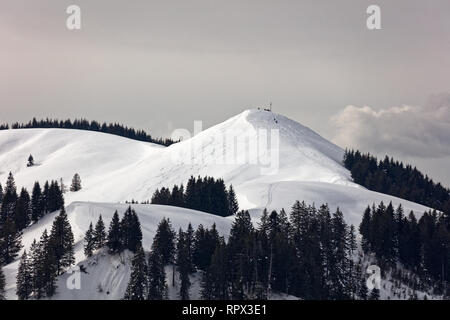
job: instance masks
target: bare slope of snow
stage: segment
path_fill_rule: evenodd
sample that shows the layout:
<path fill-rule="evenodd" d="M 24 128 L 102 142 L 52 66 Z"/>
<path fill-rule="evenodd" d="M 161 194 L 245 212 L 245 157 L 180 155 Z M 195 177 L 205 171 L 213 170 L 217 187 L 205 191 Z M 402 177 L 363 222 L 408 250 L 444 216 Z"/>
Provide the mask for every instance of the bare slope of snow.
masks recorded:
<path fill-rule="evenodd" d="M 195 230 L 200 223 L 209 228 L 215 223 L 219 234 L 228 235 L 232 221 L 228 219 L 213 215 L 197 211 L 169 206 L 132 204 L 137 213 L 141 224 L 143 236 L 143 245 L 146 250 L 150 249 L 159 222 L 165 217 L 170 219 L 175 230 L 181 228 L 185 230 L 190 222 Z M 75 256 L 77 263 L 85 259 L 83 251 L 83 241 L 84 235 L 91 221 L 94 225 L 101 214 L 106 226 L 108 226 L 115 211 L 118 210 L 120 218 L 128 207 L 128 204 L 92 203 L 74 202 L 67 207 L 67 215 L 74 234 L 75 244 Z M 53 221 L 58 212 L 47 215 L 35 224 L 25 230 L 22 241 L 25 249 L 29 248 L 34 239 L 38 241 L 43 231 L 46 229 L 50 232 Z M 98 278 L 111 286 L 117 284 L 126 285 L 128 280 L 126 276 L 130 274 L 128 269 L 123 270 L 123 278 L 118 279 L 119 274 L 114 275 L 112 267 L 122 265 L 126 268 L 130 268 L 125 264 L 121 264 L 114 262 L 119 258 L 107 257 L 101 260 L 109 259 L 112 265 L 102 264 L 102 270 L 96 270 L 105 274 Z M 11 299 L 15 298 L 15 282 L 19 261 L 16 261 L 4 267 L 4 270 L 7 281 L 7 297 Z M 118 298 L 113 295 L 112 298 Z"/>

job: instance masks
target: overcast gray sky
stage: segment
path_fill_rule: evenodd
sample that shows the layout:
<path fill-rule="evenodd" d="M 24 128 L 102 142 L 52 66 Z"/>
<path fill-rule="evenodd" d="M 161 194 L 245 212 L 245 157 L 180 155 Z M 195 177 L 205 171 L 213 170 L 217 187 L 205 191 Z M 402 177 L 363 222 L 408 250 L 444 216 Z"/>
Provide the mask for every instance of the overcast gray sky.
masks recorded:
<path fill-rule="evenodd" d="M 343 147 L 351 146 L 379 154 L 388 153 L 418 165 L 426 173 L 450 186 L 450 43 L 450 1 L 446 0 L 338 0 L 270 0 L 221 0 L 136 0 L 132 1 L 96 0 L 0 0 L 0 122 L 26 121 L 33 117 L 84 117 L 101 121 L 116 121 L 148 130 L 155 136 L 168 136 L 172 128 L 182 127 L 192 130 L 194 120 L 204 120 L 204 127 L 218 123 L 243 110 L 272 102 L 275 110 L 308 126 Z M 82 12 L 82 30 L 69 32 L 66 27 L 66 7 L 72 4 L 80 5 Z M 369 4 L 378 4 L 382 11 L 382 30 L 370 31 L 366 28 L 366 10 Z"/>

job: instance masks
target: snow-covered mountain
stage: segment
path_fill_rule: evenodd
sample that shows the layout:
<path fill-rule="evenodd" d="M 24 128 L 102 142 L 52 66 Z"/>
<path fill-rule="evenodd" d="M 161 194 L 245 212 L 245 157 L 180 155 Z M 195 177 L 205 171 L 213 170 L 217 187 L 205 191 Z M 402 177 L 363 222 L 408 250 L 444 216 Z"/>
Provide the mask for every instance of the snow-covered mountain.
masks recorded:
<path fill-rule="evenodd" d="M 237 194 L 240 208 L 249 210 L 254 218 L 258 218 L 264 208 L 273 209 L 289 208 L 297 200 L 304 200 L 310 204 L 328 203 L 333 211 L 339 205 L 348 223 L 358 225 L 366 206 L 373 203 L 392 201 L 394 205 L 402 204 L 406 211 L 412 210 L 418 214 L 428 209 L 424 206 L 390 196 L 370 191 L 352 182 L 349 172 L 341 164 L 344 151 L 308 128 L 279 114 L 258 110 L 246 110 L 240 114 L 200 133 L 191 138 L 167 147 L 97 132 L 63 129 L 23 129 L 0 131 L 0 181 L 4 183 L 10 170 L 18 187 L 26 186 L 30 191 L 35 181 L 58 180 L 62 178 L 66 184 L 70 184 L 73 174 L 80 173 L 83 189 L 77 193 L 70 192 L 65 194 L 68 216 L 75 236 L 77 264 L 84 259 L 82 240 L 90 222 L 95 222 L 101 214 L 108 225 L 116 208 L 122 215 L 126 208 L 124 201 L 134 199 L 140 201 L 150 199 L 156 188 L 170 187 L 174 184 L 186 183 L 191 175 L 210 176 L 224 179 L 226 184 L 233 184 Z M 169 217 L 175 228 L 185 228 L 191 222 L 195 228 L 200 223 L 208 227 L 216 223 L 220 234 L 227 234 L 233 220 L 191 210 L 166 206 L 146 205 L 133 205 L 141 221 L 145 248 L 149 248 L 159 221 L 164 217 Z M 114 262 L 106 263 L 108 257 L 98 256 L 95 263 L 99 266 L 92 271 L 104 274 L 98 281 L 104 292 L 112 292 L 110 296 L 98 292 L 98 283 L 91 283 L 92 288 L 82 293 L 60 291 L 55 298 L 117 298 L 122 295 L 129 277 L 129 265 L 122 265 L 122 272 L 114 272 L 121 266 Z M 57 212 L 49 215 L 24 231 L 23 242 L 27 249 L 34 238 L 38 239 L 45 228 L 49 229 Z M 7 280 L 7 294 L 10 299 L 15 297 L 15 277 L 18 265 L 17 261 L 4 268 Z M 34 157 L 36 165 L 32 167 L 25 166 L 30 153 Z"/>
<path fill-rule="evenodd" d="M 348 223 L 359 224 L 361 213 L 368 204 L 383 201 L 403 204 L 406 210 L 422 212 L 427 208 L 408 201 L 370 191 L 352 182 L 349 171 L 342 166 L 343 150 L 302 125 L 281 115 L 266 111 L 247 110 L 242 113 L 204 131 L 189 139 L 167 147 L 145 142 L 141 142 L 103 133 L 65 129 L 24 129 L 0 131 L 0 181 L 6 181 L 7 175 L 11 170 L 18 186 L 26 186 L 30 191 L 35 181 L 63 178 L 66 184 L 70 184 L 73 174 L 80 173 L 83 189 L 79 192 L 65 194 L 66 205 L 75 201 L 115 203 L 133 199 L 140 201 L 150 199 L 156 188 L 170 187 L 174 184 L 186 183 L 191 175 L 211 176 L 224 179 L 226 184 L 234 184 L 241 209 L 249 209 L 256 217 L 263 207 L 271 209 L 289 208 L 296 199 L 318 204 L 327 202 L 332 209 L 339 206 L 344 212 Z M 37 165 L 27 168 L 26 161 L 31 153 Z M 229 137 L 239 137 L 244 143 L 231 143 Z M 272 144 L 270 140 L 278 135 L 278 143 Z M 276 167 L 272 174 L 267 174 L 271 167 Z"/>

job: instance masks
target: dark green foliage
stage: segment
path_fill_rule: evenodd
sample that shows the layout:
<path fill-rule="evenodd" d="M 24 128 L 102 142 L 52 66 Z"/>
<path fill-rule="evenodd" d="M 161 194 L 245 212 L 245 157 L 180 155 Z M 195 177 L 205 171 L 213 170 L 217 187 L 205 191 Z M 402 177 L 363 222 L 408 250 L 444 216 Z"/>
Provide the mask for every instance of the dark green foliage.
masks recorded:
<path fill-rule="evenodd" d="M 368 292 L 363 260 L 358 253 L 354 226 L 347 226 L 339 208 L 332 213 L 327 205 L 321 205 L 319 209 L 298 201 L 293 205 L 289 218 L 284 210 L 269 212 L 265 209 L 256 230 L 253 225 L 250 215 L 246 210 L 237 213 L 227 242 L 218 234 L 214 224 L 210 230 L 199 225 L 194 234 L 191 224 L 186 231 L 179 230 L 177 240 L 168 219 L 163 219 L 158 226 L 148 264 L 148 299 L 165 299 L 167 295 L 164 266 L 175 263 L 179 276 L 179 295 L 181 299 L 189 299 L 190 273 L 196 269 L 202 272 L 201 293 L 202 298 L 211 300 L 242 299 L 267 299 L 272 297 L 273 292 L 282 292 L 303 299 L 325 300 L 380 299 L 379 289 Z M 394 270 L 396 261 L 410 268 L 412 261 L 417 261 L 415 269 L 411 268 L 414 274 L 421 277 L 422 284 L 431 284 L 436 292 L 448 292 L 446 275 L 448 271 L 448 246 L 449 236 L 443 216 L 434 212 L 425 213 L 418 222 L 412 213 L 407 219 L 401 206 L 394 210 L 393 206 L 382 204 L 366 209 L 360 228 L 367 253 L 374 253 L 383 270 Z M 410 287 L 418 285 L 409 283 Z"/>
<path fill-rule="evenodd" d="M 107 241 L 107 245 L 109 249 L 109 252 L 114 254 L 119 252 L 122 250 L 122 246 L 121 235 L 122 235 L 120 222 L 118 213 L 116 210 L 111 221 L 109 228 Z"/>
<path fill-rule="evenodd" d="M 146 300 L 148 296 L 148 273 L 145 255 L 144 251 L 142 247 L 137 247 L 135 250 L 135 254 L 132 260 L 132 270 L 129 283 L 126 290 L 124 298 L 126 300 Z"/>
<path fill-rule="evenodd" d="M 16 230 L 14 219 L 8 216 L 4 222 L 0 226 L 0 265 L 4 264 L 8 264 L 14 261 L 22 247 L 21 241 L 22 233 Z"/>
<path fill-rule="evenodd" d="M 440 210 L 450 209 L 450 190 L 435 182 L 415 168 L 409 165 L 405 165 L 401 162 L 395 161 L 386 156 L 384 160 L 379 161 L 370 154 L 363 154 L 359 151 L 347 150 L 344 156 L 344 166 L 351 171 L 351 175 L 355 182 L 371 190 L 395 196 L 428 206 Z"/>
<path fill-rule="evenodd" d="M 152 251 L 150 254 L 148 264 L 148 282 L 149 280 L 148 300 L 162 300 L 167 298 L 167 287 L 165 279 L 165 272 L 164 268 L 163 255 L 158 251 Z"/>
<path fill-rule="evenodd" d="M 175 254 L 175 240 L 176 234 L 172 227 L 171 223 L 169 219 L 164 218 L 159 224 L 153 242 L 152 247 L 152 251 L 161 255 L 163 265 L 167 265 L 174 262 Z"/>
<path fill-rule="evenodd" d="M 22 188 L 20 195 L 17 202 L 15 216 L 15 224 L 18 231 L 20 231 L 26 228 L 29 224 L 31 220 L 32 213 L 31 208 L 31 200 L 29 195 L 26 189 Z"/>
<path fill-rule="evenodd" d="M 191 285 L 189 275 L 192 269 L 191 248 L 191 244 L 189 243 L 188 234 L 184 232 L 180 229 L 178 233 L 177 246 L 176 263 L 180 278 L 180 287 L 179 296 L 181 300 L 189 300 L 189 289 Z"/>
<path fill-rule="evenodd" d="M 229 215 L 233 215 L 237 213 L 239 211 L 239 207 L 238 203 L 237 198 L 232 185 L 231 184 L 227 194 L 228 200 Z"/>
<path fill-rule="evenodd" d="M 212 257 L 211 262 L 207 270 L 204 274 L 202 280 L 201 289 L 201 293 L 202 299 L 209 300 L 226 300 L 230 298 L 229 282 L 230 278 L 229 267 L 230 266 L 228 257 L 227 252 L 227 248 L 225 243 L 223 239 L 222 239 L 216 249 Z"/>
<path fill-rule="evenodd" d="M 49 239 L 49 244 L 50 248 L 53 252 L 56 262 L 56 266 L 57 274 L 61 274 L 64 269 L 70 266 L 75 262 L 74 253 L 74 238 L 70 224 L 68 220 L 67 215 L 64 208 L 62 208 L 59 215 L 54 220 L 51 232 Z"/>
<path fill-rule="evenodd" d="M 59 210 L 64 207 L 64 200 L 62 192 L 59 185 L 57 181 L 51 181 L 48 191 L 48 195 L 46 197 L 47 202 L 46 205 L 46 211 L 49 212 L 54 212 Z"/>
<path fill-rule="evenodd" d="M 16 206 L 18 198 L 15 182 L 11 171 L 8 176 L 6 185 L 3 194 L 0 211 L 0 223 L 6 221 L 7 217 L 15 218 L 14 217 L 16 210 Z"/>
<path fill-rule="evenodd" d="M 254 268 L 252 264 L 252 256 L 255 243 L 255 234 L 252 222 L 248 211 L 241 211 L 236 214 L 236 217 L 231 229 L 228 244 L 227 253 L 230 261 L 231 293 L 233 299 L 244 299 L 246 294 L 246 289 L 251 287 L 253 279 L 252 275 Z"/>
<path fill-rule="evenodd" d="M 367 208 L 360 226 L 360 230 L 362 237 L 363 248 L 366 253 L 373 252 L 381 266 L 393 267 L 397 261 L 407 268 L 420 276 L 423 281 L 439 290 L 443 291 L 442 283 L 450 281 L 450 233 L 444 216 L 435 212 L 425 212 L 418 222 L 412 211 L 406 218 L 400 205 L 395 211 L 391 203 L 387 206 L 382 203 L 377 207 Z"/>
<path fill-rule="evenodd" d="M 19 263 L 16 285 L 16 293 L 19 300 L 28 300 L 33 292 L 33 288 L 32 267 L 31 262 L 25 250 Z"/>
<path fill-rule="evenodd" d="M 72 192 L 76 192 L 82 189 L 81 183 L 81 179 L 79 174 L 77 172 L 73 177 L 71 186 L 70 187 L 70 191 Z"/>
<path fill-rule="evenodd" d="M 1 265 L 0 266 L 0 301 L 3 300 L 5 300 L 5 278 Z"/>
<path fill-rule="evenodd" d="M 34 165 L 34 159 L 32 155 L 30 154 L 28 158 L 27 167 L 30 167 Z"/>
<path fill-rule="evenodd" d="M 91 257 L 95 249 L 94 232 L 92 222 L 91 222 L 87 231 L 84 238 L 84 253 L 86 257 Z"/>
<path fill-rule="evenodd" d="M 195 178 L 191 176 L 187 184 L 185 192 L 182 184 L 179 188 L 177 185 L 173 186 L 172 191 L 168 188 L 164 187 L 155 191 L 152 197 L 151 204 L 170 205 L 192 209 L 206 212 L 221 216 L 227 216 L 235 214 L 238 209 L 238 205 L 234 191 L 232 187 L 227 191 L 223 180 L 210 177 L 200 178 L 202 177 Z"/>
<path fill-rule="evenodd" d="M 42 191 L 39 182 L 35 182 L 32 193 L 31 204 L 32 216 L 31 218 L 33 222 L 37 222 L 44 214 L 45 205 L 43 200 Z"/>
<path fill-rule="evenodd" d="M 117 123 L 105 123 L 101 124 L 96 121 L 89 121 L 85 119 L 76 119 L 73 121 L 69 119 L 65 120 L 50 119 L 40 120 L 33 118 L 33 120 L 22 124 L 17 123 L 12 124 L 11 129 L 43 128 L 53 128 L 72 129 L 94 131 L 117 135 L 128 138 L 140 141 L 150 142 L 166 146 L 168 146 L 176 142 L 170 139 L 154 138 L 142 130 L 136 130 L 132 128 L 129 128 Z M 9 124 L 0 124 L 0 130 L 6 130 L 10 128 Z"/>
<path fill-rule="evenodd" d="M 107 237 L 105 229 L 105 226 L 101 215 L 100 215 L 95 227 L 93 234 L 94 249 L 99 249 L 105 246 L 106 245 Z"/>
<path fill-rule="evenodd" d="M 39 182 L 35 182 L 32 192 L 31 201 L 30 199 L 31 215 L 30 219 L 32 222 L 36 222 L 46 214 L 60 210 L 64 207 L 64 199 L 62 190 L 57 181 L 51 181 L 50 184 L 47 180 L 42 191 L 41 187 Z"/>
<path fill-rule="evenodd" d="M 178 185 L 174 185 L 170 194 L 170 198 L 169 199 L 168 204 L 179 207 L 183 207 L 185 203 L 184 194 L 184 187 L 182 184 L 179 188 Z M 153 204 L 153 199 L 152 202 Z"/>
<path fill-rule="evenodd" d="M 120 227 L 121 241 L 122 249 L 127 249 L 135 253 L 135 249 L 142 246 L 142 233 L 140 223 L 137 215 L 134 209 L 133 210 L 130 205 L 126 211 L 120 223 Z"/>
<path fill-rule="evenodd" d="M 174 203 L 172 204 L 171 200 L 172 196 L 170 191 L 168 188 L 164 188 L 164 186 L 161 190 L 157 189 L 153 195 L 151 201 L 152 204 L 168 205 L 175 205 Z"/>
<path fill-rule="evenodd" d="M 363 215 L 362 221 L 359 227 L 359 231 L 362 236 L 362 241 L 361 243 L 363 251 L 367 253 L 371 250 L 371 245 L 370 247 L 372 237 L 371 230 L 371 210 L 369 206 L 368 206 L 365 211 Z"/>
<path fill-rule="evenodd" d="M 31 247 L 30 254 L 32 274 L 33 296 L 38 299 L 53 296 L 56 290 L 56 278 L 58 271 L 57 264 L 57 260 L 53 246 L 48 235 L 47 230 L 44 230 L 39 242 L 34 242 Z"/>
<path fill-rule="evenodd" d="M 215 223 L 210 229 L 206 229 L 200 224 L 195 232 L 194 236 L 193 251 L 193 262 L 194 266 L 200 270 L 205 272 L 217 247 L 219 243 L 219 235 L 216 229 Z"/>

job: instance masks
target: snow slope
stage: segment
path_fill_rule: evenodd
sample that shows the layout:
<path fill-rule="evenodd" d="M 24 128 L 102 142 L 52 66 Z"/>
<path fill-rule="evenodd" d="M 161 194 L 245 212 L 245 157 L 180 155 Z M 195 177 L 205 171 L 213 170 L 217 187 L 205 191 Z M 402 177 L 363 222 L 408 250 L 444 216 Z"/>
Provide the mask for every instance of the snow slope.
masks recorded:
<path fill-rule="evenodd" d="M 200 223 L 209 228 L 215 223 L 219 234 L 225 235 L 229 233 L 232 221 L 228 219 L 202 212 L 187 209 L 168 206 L 132 204 L 132 207 L 136 210 L 141 224 L 143 236 L 143 245 L 146 250 L 150 249 L 158 224 L 164 217 L 170 218 L 173 228 L 178 231 L 179 227 L 185 230 L 190 222 L 195 230 Z M 69 221 L 71 225 L 75 241 L 75 256 L 77 263 L 82 262 L 85 258 L 83 251 L 83 241 L 84 235 L 91 221 L 95 224 L 101 214 L 106 226 L 108 226 L 116 209 L 121 217 L 127 208 L 127 204 L 90 203 L 74 202 L 66 208 Z M 95 269 L 103 283 L 105 291 L 115 292 L 114 288 L 121 289 L 114 294 L 122 295 L 121 288 L 125 291 L 129 275 L 129 264 L 120 262 L 126 260 L 107 255 L 100 259 L 100 267 Z M 54 219 L 59 212 L 55 212 L 47 215 L 35 224 L 25 230 L 22 240 L 25 249 L 29 248 L 34 239 L 38 241 L 42 233 L 46 229 L 50 231 Z M 15 298 L 15 282 L 19 260 L 3 268 L 7 281 L 7 296 L 10 300 Z M 85 288 L 89 288 L 93 284 L 87 281 L 91 278 L 85 277 L 87 282 L 83 284 Z M 60 294 L 77 294 L 77 292 L 66 292 L 60 289 Z M 118 270 L 122 272 L 115 273 L 117 266 L 123 266 L 124 270 Z M 63 281 L 64 275 L 58 284 L 60 288 L 64 288 Z M 95 289 L 91 298 L 96 299 Z M 113 293 L 111 299 L 117 298 Z"/>
<path fill-rule="evenodd" d="M 350 223 L 359 223 L 360 214 L 367 205 L 380 201 L 401 203 L 409 210 L 423 212 L 426 208 L 411 202 L 369 191 L 353 183 L 349 172 L 340 164 L 344 151 L 302 125 L 281 115 L 265 111 L 247 110 L 241 113 L 186 140 L 168 147 L 128 139 L 103 133 L 62 129 L 28 129 L 0 131 L 0 181 L 4 182 L 9 171 L 13 172 L 17 186 L 26 186 L 30 191 L 34 182 L 62 178 L 68 186 L 74 173 L 79 173 L 82 179 L 83 191 L 65 194 L 67 205 L 74 201 L 119 202 L 134 199 L 141 201 L 149 199 L 156 188 L 184 183 L 192 175 L 208 175 L 224 179 L 226 183 L 235 186 L 241 209 L 252 209 L 252 214 L 258 215 L 262 208 L 278 209 L 290 207 L 296 199 L 318 204 L 326 202 L 333 208 L 340 206 Z M 33 155 L 37 165 L 30 168 L 25 167 L 29 153 Z M 276 136 L 275 131 L 279 135 L 278 144 L 272 144 L 271 139 Z M 267 174 L 271 167 L 274 174 Z"/>
<path fill-rule="evenodd" d="M 78 172 L 81 176 L 83 189 L 77 193 L 70 192 L 65 194 L 68 215 L 75 235 L 77 263 L 89 263 L 83 262 L 82 238 L 91 221 L 95 222 L 101 213 L 107 225 L 116 209 L 122 214 L 128 206 L 122 203 L 132 199 L 140 201 L 150 199 L 155 189 L 185 183 L 191 175 L 200 176 L 208 175 L 223 179 L 235 187 L 241 209 L 249 209 L 256 221 L 264 208 L 273 209 L 290 208 L 295 200 L 304 200 L 310 204 L 328 203 L 332 211 L 338 206 L 342 209 L 347 223 L 359 225 L 364 207 L 373 203 L 392 201 L 394 205 L 402 204 L 407 211 L 412 210 L 419 214 L 425 211 L 426 207 L 401 199 L 370 191 L 352 182 L 349 172 L 341 164 L 344 151 L 304 126 L 283 116 L 271 112 L 256 110 L 247 110 L 224 122 L 208 129 L 187 140 L 167 147 L 97 132 L 61 129 L 25 129 L 0 131 L 0 182 L 5 183 L 9 170 L 13 173 L 18 187 L 26 186 L 30 192 L 34 182 L 62 178 L 68 186 L 73 175 Z M 216 223 L 221 234 L 228 234 L 233 218 L 223 218 L 186 209 L 151 205 L 134 205 L 142 224 L 145 250 L 150 247 L 158 222 L 164 217 L 170 217 L 175 228 L 186 227 L 190 221 L 194 227 L 201 223 L 207 226 Z M 103 292 L 90 288 L 89 297 L 73 296 L 81 293 L 63 292 L 55 298 L 118 298 L 128 281 L 129 265 L 120 263 L 121 259 L 99 255 L 95 270 L 101 277 Z M 50 229 L 56 212 L 47 216 L 24 232 L 23 242 L 27 249 L 34 238 L 38 239 L 45 228 Z M 15 298 L 15 277 L 18 265 L 17 261 L 4 268 L 7 279 L 8 298 Z M 29 154 L 33 155 L 36 165 L 28 168 L 26 164 Z M 86 280 L 86 285 L 99 286 Z M 116 293 L 105 296 L 107 291 Z"/>

